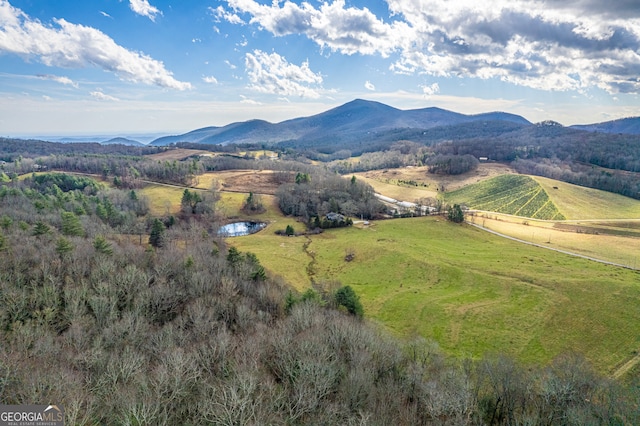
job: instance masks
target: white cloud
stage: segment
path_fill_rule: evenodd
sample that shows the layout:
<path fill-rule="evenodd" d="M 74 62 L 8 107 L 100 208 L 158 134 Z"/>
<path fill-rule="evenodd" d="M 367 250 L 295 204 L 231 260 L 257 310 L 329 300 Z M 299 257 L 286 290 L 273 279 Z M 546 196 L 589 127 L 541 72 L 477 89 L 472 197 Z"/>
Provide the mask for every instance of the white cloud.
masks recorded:
<path fill-rule="evenodd" d="M 130 7 L 133 12 L 142 16 L 148 17 L 150 20 L 155 21 L 155 17 L 159 14 L 162 15 L 162 13 L 155 7 L 150 4 L 148 0 L 130 0 Z"/>
<path fill-rule="evenodd" d="M 212 84 L 218 84 L 218 80 L 213 76 L 206 76 L 202 78 L 205 83 Z"/>
<path fill-rule="evenodd" d="M 240 102 L 244 104 L 255 105 L 261 105 L 263 104 L 259 102 L 249 98 L 243 95 L 240 95 L 241 99 L 241 101 Z"/>
<path fill-rule="evenodd" d="M 111 15 L 110 15 L 107 13 L 103 11 L 99 11 L 99 13 L 103 16 L 108 18 L 112 18 Z"/>
<path fill-rule="evenodd" d="M 364 85 L 364 86 L 367 90 L 374 91 L 376 90 L 375 87 L 376 86 L 369 81 L 366 81 Z"/>
<path fill-rule="evenodd" d="M 0 52 L 18 54 L 26 59 L 38 58 L 44 65 L 67 68 L 98 67 L 115 74 L 121 79 L 133 82 L 149 84 L 181 90 L 191 89 L 191 83 L 176 80 L 161 62 L 141 53 L 130 51 L 119 45 L 111 38 L 95 28 L 70 23 L 62 19 L 54 19 L 55 25 L 45 25 L 31 18 L 18 9 L 13 7 L 6 1 L 0 0 Z"/>
<path fill-rule="evenodd" d="M 253 53 L 246 53 L 245 62 L 250 84 L 249 88 L 259 92 L 287 96 L 297 96 L 309 98 L 320 98 L 322 89 L 320 85 L 323 80 L 319 73 L 315 73 L 310 69 L 308 61 L 303 62 L 300 66 L 287 62 L 285 58 L 276 53 L 269 54 L 259 50 L 254 50 Z"/>
<path fill-rule="evenodd" d="M 426 85 L 421 86 L 421 87 L 426 98 L 429 98 L 434 95 L 438 93 L 440 90 L 438 83 L 434 83 L 428 86 Z"/>
<path fill-rule="evenodd" d="M 60 76 L 45 74 L 40 74 L 36 76 L 41 79 L 54 81 L 65 85 L 70 85 L 74 87 L 74 88 L 78 88 L 79 87 L 78 83 L 75 82 L 69 78 L 65 76 Z"/>
<path fill-rule="evenodd" d="M 298 5 L 290 1 L 280 2 L 275 1 L 270 5 L 263 5 L 251 0 L 227 0 L 228 4 L 234 11 L 251 15 L 250 23 L 258 25 L 262 28 L 276 35 L 281 36 L 292 34 L 304 34 L 323 48 L 327 48 L 349 55 L 357 53 L 364 54 L 380 54 L 386 57 L 398 48 L 397 42 L 407 35 L 411 30 L 406 23 L 399 21 L 387 24 L 366 8 L 361 9 L 350 7 L 345 8 L 345 0 L 336 0 L 331 3 L 322 3 L 318 9 L 306 2 Z"/>
<path fill-rule="evenodd" d="M 232 69 L 236 69 L 237 67 L 236 65 L 232 64 L 229 60 L 225 60 L 224 62 L 228 67 Z"/>
<path fill-rule="evenodd" d="M 53 99 L 50 96 L 44 95 L 41 97 L 46 101 L 50 101 Z"/>
<path fill-rule="evenodd" d="M 289 0 L 261 4 L 254 0 L 226 0 L 227 5 L 236 15 L 249 15 L 248 22 L 277 36 L 296 34 L 303 35 L 322 47 L 344 54 L 378 55 L 385 57 L 398 55 L 389 68 L 399 74 L 423 74 L 446 77 L 471 77 L 483 79 L 498 79 L 518 85 L 543 90 L 563 91 L 567 90 L 582 91 L 595 87 L 614 93 L 640 93 L 640 82 L 636 79 L 640 72 L 640 11 L 637 7 L 637 0 L 622 0 L 613 8 L 595 0 L 477 0 L 473 1 L 427 0 L 387 0 L 390 16 L 386 22 L 366 8 L 347 7 L 344 0 L 323 2 L 316 6 L 310 2 L 296 4 Z"/>
<path fill-rule="evenodd" d="M 216 7 L 218 8 L 209 7 L 209 10 L 215 18 L 216 22 L 226 21 L 233 24 L 244 24 L 244 22 L 237 14 L 231 13 L 226 10 L 221 6 Z"/>
<path fill-rule="evenodd" d="M 102 93 L 104 92 L 98 91 L 93 91 L 89 93 L 93 98 L 99 101 L 119 101 L 119 99 L 115 97 Z"/>

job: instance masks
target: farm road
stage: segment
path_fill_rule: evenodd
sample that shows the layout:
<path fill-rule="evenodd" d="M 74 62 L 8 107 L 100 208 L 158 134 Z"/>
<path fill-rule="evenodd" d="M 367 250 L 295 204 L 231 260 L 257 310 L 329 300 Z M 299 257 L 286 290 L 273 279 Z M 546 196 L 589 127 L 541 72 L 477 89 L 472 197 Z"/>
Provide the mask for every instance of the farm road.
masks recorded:
<path fill-rule="evenodd" d="M 640 270 L 639 268 L 634 268 L 630 266 L 607 261 L 600 259 L 587 256 L 572 252 L 554 248 L 550 247 L 540 244 L 520 239 L 485 228 L 478 224 L 468 222 L 464 222 L 470 225 L 487 232 L 507 239 L 521 243 L 554 251 L 572 256 L 581 258 L 605 264 L 624 268 L 634 270 Z"/>

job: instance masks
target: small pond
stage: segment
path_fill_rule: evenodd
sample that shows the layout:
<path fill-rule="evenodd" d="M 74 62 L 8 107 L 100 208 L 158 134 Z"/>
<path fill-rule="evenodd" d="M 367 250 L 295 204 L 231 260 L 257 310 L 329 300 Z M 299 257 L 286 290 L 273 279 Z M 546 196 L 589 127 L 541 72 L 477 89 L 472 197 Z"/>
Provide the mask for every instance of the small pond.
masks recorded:
<path fill-rule="evenodd" d="M 249 235 L 257 232 L 263 229 L 268 224 L 261 222 L 237 222 L 225 225 L 219 228 L 218 235 L 226 237 L 230 237 L 241 236 Z"/>

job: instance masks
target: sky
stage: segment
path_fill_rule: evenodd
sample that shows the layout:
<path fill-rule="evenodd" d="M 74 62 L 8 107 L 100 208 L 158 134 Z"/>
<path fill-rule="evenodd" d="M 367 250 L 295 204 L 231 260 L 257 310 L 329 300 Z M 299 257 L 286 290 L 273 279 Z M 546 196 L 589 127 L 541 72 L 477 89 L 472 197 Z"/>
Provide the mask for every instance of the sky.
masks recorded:
<path fill-rule="evenodd" d="M 519 114 L 533 122 L 553 120 L 565 125 L 593 123 L 640 115 L 640 0 L 327 0 L 323 1 L 257 0 L 0 0 L 0 136 L 24 137 L 42 135 L 95 135 L 176 134 L 207 126 L 220 126 L 238 121 L 262 119 L 274 122 L 316 114 L 358 98 L 378 101 L 402 109 L 438 107 L 466 114 L 501 111 Z"/>

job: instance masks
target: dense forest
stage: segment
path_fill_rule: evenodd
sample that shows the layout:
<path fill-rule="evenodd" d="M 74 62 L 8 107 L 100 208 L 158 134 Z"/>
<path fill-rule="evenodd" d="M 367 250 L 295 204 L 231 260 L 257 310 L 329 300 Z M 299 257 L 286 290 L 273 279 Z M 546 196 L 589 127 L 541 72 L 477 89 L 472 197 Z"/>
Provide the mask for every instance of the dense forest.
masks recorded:
<path fill-rule="evenodd" d="M 199 219 L 190 214 L 169 224 L 162 218 L 149 218 L 146 200 L 130 189 L 109 189 L 85 177 L 45 174 L 0 185 L 0 403 L 17 404 L 50 401 L 64 405 L 67 424 L 360 424 L 435 425 L 464 424 L 640 424 L 640 387 L 624 385 L 598 376 L 585 360 L 576 355 L 563 355 L 547 366 L 522 366 L 507 357 L 492 354 L 481 360 L 450 359 L 443 355 L 434 342 L 418 339 L 400 343 L 360 317 L 355 296 L 346 283 L 320 283 L 300 296 L 266 273 L 255 256 L 230 248 L 215 234 L 217 216 L 206 210 Z M 131 231 L 139 224 L 142 231 Z"/>

